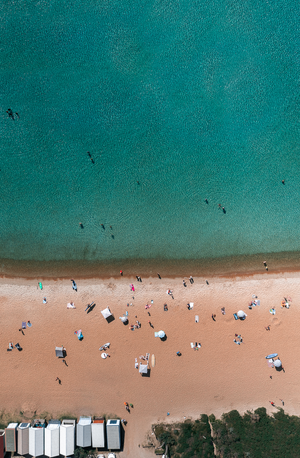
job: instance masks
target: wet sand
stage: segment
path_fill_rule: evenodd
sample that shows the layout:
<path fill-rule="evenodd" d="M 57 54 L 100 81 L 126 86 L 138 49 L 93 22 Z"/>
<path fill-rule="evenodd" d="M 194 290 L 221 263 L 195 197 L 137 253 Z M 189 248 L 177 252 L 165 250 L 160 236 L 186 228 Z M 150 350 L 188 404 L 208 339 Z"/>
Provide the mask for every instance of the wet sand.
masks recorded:
<path fill-rule="evenodd" d="M 182 283 L 183 277 L 169 278 L 145 277 L 140 284 L 135 277 L 76 279 L 78 292 L 73 291 L 70 279 L 44 279 L 42 292 L 38 288 L 38 279 L 2 278 L 0 282 L 1 364 L 0 382 L 1 386 L 0 403 L 5 412 L 17 413 L 22 412 L 29 417 L 47 412 L 54 416 L 62 414 L 89 415 L 111 414 L 127 420 L 123 456 L 153 456 L 153 452 L 142 448 L 146 433 L 154 422 L 182 420 L 186 417 L 196 418 L 203 413 L 219 415 L 234 408 L 241 412 L 263 406 L 270 412 L 276 409 L 268 403 L 273 400 L 278 407 L 284 399 L 286 412 L 300 415 L 299 386 L 300 369 L 296 359 L 296 353 L 300 340 L 299 330 L 300 272 L 276 273 L 264 272 L 252 276 L 194 277 L 194 285 L 186 279 L 187 288 Z M 156 366 L 150 370 L 150 377 L 142 377 L 135 368 L 135 358 L 148 353 L 156 356 Z M 265 356 L 274 352 L 279 354 L 285 371 L 278 372 L 268 366 Z M 130 323 L 134 324 L 137 318 L 141 323 L 141 328 L 132 331 L 118 319 L 128 310 Z M 67 366 L 55 356 L 55 345 L 64 345 L 67 350 Z M 102 316 L 101 312 L 108 305 L 116 319 L 109 324 Z M 103 360 L 98 347 L 110 341 L 109 358 Z M 245 321 L 236 321 L 232 315 L 240 309 L 248 313 Z M 20 344 L 24 351 L 6 351 L 9 341 Z M 262 304 L 249 311 L 248 306 L 254 293 Z M 282 297 L 292 297 L 290 309 L 281 308 Z M 164 341 L 154 337 L 154 331 L 164 330 L 168 338 Z M 21 322 L 30 320 L 33 326 L 20 334 Z M 243 343 L 237 346 L 233 341 L 235 333 L 243 335 Z M 97 304 L 89 315 L 84 311 L 87 304 L 93 301 Z M 202 346 L 197 352 L 191 349 L 190 342 L 200 342 Z M 84 339 L 80 342 L 73 332 L 81 328 Z M 135 405 L 129 414 L 125 411 L 124 401 Z M 66 309 L 69 301 L 74 301 L 76 309 Z M 174 300 L 166 294 L 168 288 L 173 290 Z M 188 302 L 194 302 L 194 309 L 188 310 L 186 306 Z M 276 315 L 270 315 L 269 308 L 275 306 Z M 135 285 L 135 293 L 130 292 L 130 283 Z M 144 306 L 152 301 L 151 309 L 146 310 Z M 225 307 L 226 315 L 222 315 L 220 307 Z M 57 376 L 62 380 L 61 386 L 55 380 Z M 168 311 L 164 311 L 163 304 L 168 303 Z M 44 295 L 47 299 L 47 305 L 42 304 Z M 195 315 L 199 315 L 199 323 L 195 323 Z M 176 354 L 177 350 L 183 354 L 179 358 Z M 216 313 L 216 322 L 210 317 Z M 149 327 L 150 319 L 155 329 Z M 270 324 L 270 332 L 264 329 Z"/>

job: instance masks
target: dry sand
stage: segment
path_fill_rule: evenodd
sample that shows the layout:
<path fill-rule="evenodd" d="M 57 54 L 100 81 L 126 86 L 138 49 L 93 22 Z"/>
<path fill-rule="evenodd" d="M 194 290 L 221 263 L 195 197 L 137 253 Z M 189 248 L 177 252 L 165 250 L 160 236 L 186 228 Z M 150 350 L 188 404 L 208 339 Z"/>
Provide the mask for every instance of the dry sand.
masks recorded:
<path fill-rule="evenodd" d="M 299 329 L 300 273 L 268 273 L 243 277 L 210 277 L 208 286 L 203 278 L 197 277 L 192 285 L 187 281 L 187 287 L 182 286 L 182 278 L 164 279 L 144 278 L 141 284 L 135 278 L 77 279 L 78 292 L 73 291 L 71 281 L 44 279 L 42 292 L 37 288 L 38 281 L 19 278 L 2 278 L 0 282 L 1 361 L 0 384 L 0 406 L 8 413 L 23 411 L 28 416 L 48 412 L 55 416 L 60 414 L 91 415 L 114 414 L 129 421 L 125 429 L 125 444 L 122 456 L 152 457 L 154 452 L 141 448 L 146 434 L 154 422 L 182 420 L 186 417 L 196 418 L 202 413 L 220 415 L 235 408 L 241 412 L 263 406 L 274 412 L 269 400 L 281 407 L 281 398 L 285 403 L 284 407 L 289 414 L 300 414 L 299 387 L 300 368 L 297 359 L 300 336 Z M 150 377 L 142 377 L 134 366 L 135 358 L 147 352 L 156 356 L 156 366 L 151 369 Z M 278 372 L 268 366 L 265 356 L 276 351 L 282 360 L 285 371 Z M 119 317 L 128 310 L 130 323 L 135 323 L 137 317 L 143 327 L 134 331 L 123 325 Z M 55 345 L 64 345 L 67 350 L 67 366 L 55 356 Z M 108 324 L 100 313 L 108 305 L 116 319 Z M 99 347 L 110 341 L 109 358 L 101 359 Z M 248 315 L 245 321 L 235 321 L 232 314 L 242 308 Z M 248 311 L 248 305 L 254 293 L 261 301 L 261 305 Z M 283 296 L 293 298 L 290 309 L 280 308 Z M 23 351 L 6 351 L 10 341 L 23 347 Z M 167 336 L 166 342 L 154 337 L 154 331 L 164 330 Z M 21 321 L 32 321 L 32 327 L 21 334 Z M 86 304 L 96 301 L 95 309 L 89 315 L 84 311 Z M 125 411 L 124 400 L 135 405 L 130 414 Z M 202 346 L 197 352 L 191 349 L 190 342 L 201 342 Z M 243 343 L 239 346 L 233 342 L 236 333 L 242 335 Z M 81 328 L 84 338 L 81 343 L 73 333 Z M 153 299 L 149 317 L 144 306 Z M 69 301 L 74 301 L 76 310 L 66 309 Z M 165 293 L 168 288 L 173 290 L 174 300 Z M 268 311 L 274 305 L 277 314 L 273 317 Z M 189 311 L 185 305 L 194 301 L 194 309 Z M 131 293 L 129 283 L 134 283 L 136 291 Z M 162 310 L 165 301 L 168 305 L 168 311 Z M 221 307 L 225 307 L 226 315 L 221 315 Z M 57 376 L 62 380 L 61 386 L 55 380 Z M 212 313 L 217 314 L 215 323 L 211 317 Z M 42 301 L 44 296 L 48 297 L 46 306 Z M 154 324 L 154 330 L 149 326 L 148 319 Z M 195 323 L 195 315 L 199 315 L 199 323 Z M 270 331 L 265 330 L 266 325 L 271 325 Z M 181 351 L 182 356 L 177 356 L 176 351 Z"/>

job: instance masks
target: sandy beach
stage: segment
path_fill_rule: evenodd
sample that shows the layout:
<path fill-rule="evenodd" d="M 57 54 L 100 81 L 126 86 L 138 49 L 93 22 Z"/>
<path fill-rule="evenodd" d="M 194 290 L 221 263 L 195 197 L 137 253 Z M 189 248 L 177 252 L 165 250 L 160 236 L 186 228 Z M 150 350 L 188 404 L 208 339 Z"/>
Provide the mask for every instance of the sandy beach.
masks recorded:
<path fill-rule="evenodd" d="M 73 291 L 70 279 L 44 279 L 42 292 L 38 287 L 39 278 L 33 279 L 3 277 L 0 281 L 1 363 L 0 383 L 1 387 L 0 401 L 3 410 L 8 413 L 24 412 L 24 416 L 41 415 L 46 412 L 54 416 L 63 414 L 88 415 L 116 415 L 127 420 L 124 449 L 121 456 L 153 456 L 153 451 L 142 448 L 146 434 L 154 422 L 182 420 L 186 417 L 196 418 L 202 413 L 220 415 L 235 408 L 241 412 L 264 406 L 271 412 L 275 409 L 269 401 L 281 408 L 283 399 L 286 413 L 300 415 L 300 409 L 298 384 L 300 372 L 295 353 L 300 340 L 298 328 L 300 295 L 300 272 L 266 272 L 258 275 L 217 277 L 194 277 L 194 285 L 185 276 L 187 287 L 182 286 L 183 277 L 174 278 L 142 277 L 142 283 L 131 277 L 83 279 L 75 278 L 79 291 Z M 142 377 L 135 367 L 135 358 L 147 353 L 155 354 L 156 366 L 150 370 L 150 377 Z M 283 363 L 284 371 L 279 372 L 268 366 L 265 356 L 276 351 Z M 140 320 L 141 328 L 132 331 L 118 319 L 127 311 L 130 325 Z M 55 346 L 62 345 L 67 349 L 66 365 L 55 356 Z M 109 306 L 116 320 L 108 324 L 100 311 Z M 102 359 L 99 347 L 110 341 L 109 358 Z M 236 321 L 232 315 L 241 309 L 248 315 L 244 321 Z M 24 351 L 6 351 L 9 342 L 19 343 Z M 253 294 L 261 301 L 261 305 L 248 310 Z M 154 331 L 163 330 L 168 338 L 164 341 L 154 337 Z M 290 309 L 280 307 L 283 297 L 291 297 Z M 93 300 L 97 305 L 88 315 L 84 307 Z M 32 327 L 20 333 L 22 321 L 32 322 Z M 190 342 L 201 342 L 201 347 L 197 352 L 191 349 Z M 234 343 L 235 334 L 241 335 L 243 339 L 241 346 Z M 125 411 L 124 401 L 134 404 L 130 413 Z M 73 332 L 82 329 L 83 340 L 79 341 Z M 67 303 L 73 301 L 77 309 L 67 309 Z M 174 300 L 166 294 L 167 289 L 173 290 Z M 275 306 L 276 314 L 272 316 L 268 310 Z M 194 309 L 188 310 L 187 305 L 194 302 Z M 134 294 L 129 288 L 132 282 L 135 288 Z M 168 311 L 164 311 L 164 303 L 168 304 Z M 199 315 L 199 322 L 195 323 L 195 315 Z M 225 316 L 221 312 L 221 307 L 225 307 Z M 145 304 L 151 304 L 150 309 L 145 309 Z M 270 332 L 264 328 L 270 324 Z M 43 304 L 44 295 L 48 304 Z M 61 385 L 55 380 L 61 378 Z"/>

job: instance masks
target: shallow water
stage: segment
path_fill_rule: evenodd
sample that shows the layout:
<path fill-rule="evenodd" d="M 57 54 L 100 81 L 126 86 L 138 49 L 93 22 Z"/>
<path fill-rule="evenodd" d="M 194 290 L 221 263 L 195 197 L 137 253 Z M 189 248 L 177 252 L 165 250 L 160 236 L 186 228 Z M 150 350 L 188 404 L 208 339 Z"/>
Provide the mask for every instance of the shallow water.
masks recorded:
<path fill-rule="evenodd" d="M 299 225 L 299 69 L 299 4 L 293 1 L 264 2 L 254 1 L 244 3 L 183 1 L 175 3 L 163 1 L 139 2 L 51 1 L 1 5 L 1 60 L 2 140 L 0 148 L 1 235 L 0 258 L 16 260 L 98 261 L 159 258 L 164 260 L 212 258 L 300 250 Z M 8 107 L 21 116 L 13 121 L 5 114 Z M 226 215 L 218 207 L 219 202 L 226 210 Z"/>

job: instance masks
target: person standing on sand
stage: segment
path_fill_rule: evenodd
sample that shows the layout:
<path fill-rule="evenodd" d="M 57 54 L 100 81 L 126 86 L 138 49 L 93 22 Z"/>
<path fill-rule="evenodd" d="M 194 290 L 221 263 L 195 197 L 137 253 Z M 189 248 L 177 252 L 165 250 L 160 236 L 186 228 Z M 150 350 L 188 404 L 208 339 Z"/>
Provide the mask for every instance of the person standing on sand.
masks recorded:
<path fill-rule="evenodd" d="M 160 280 L 161 278 L 161 276 L 158 272 L 157 275 Z"/>
<path fill-rule="evenodd" d="M 273 407 L 274 405 L 275 407 L 275 403 L 271 401 L 269 401 Z"/>
<path fill-rule="evenodd" d="M 212 317 L 213 321 L 216 321 L 216 318 L 215 320 L 216 316 L 215 314 L 212 314 Z"/>
<path fill-rule="evenodd" d="M 123 272 L 124 271 L 120 270 L 120 275 L 123 276 Z"/>

